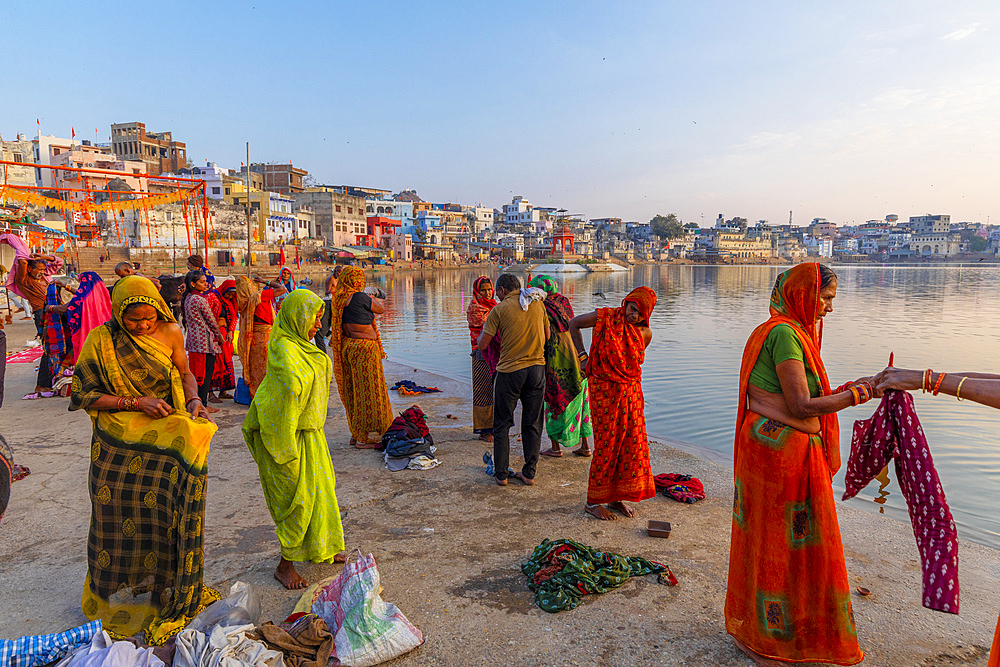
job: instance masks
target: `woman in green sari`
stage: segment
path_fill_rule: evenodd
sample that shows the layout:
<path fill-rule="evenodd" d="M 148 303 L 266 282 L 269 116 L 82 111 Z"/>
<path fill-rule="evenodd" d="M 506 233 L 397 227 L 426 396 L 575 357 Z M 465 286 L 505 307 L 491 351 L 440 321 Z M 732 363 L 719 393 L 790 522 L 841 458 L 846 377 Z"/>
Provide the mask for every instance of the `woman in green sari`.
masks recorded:
<path fill-rule="evenodd" d="M 282 554 L 274 576 L 288 589 L 301 589 L 309 584 L 294 568 L 294 561 L 308 561 L 316 563 L 343 562 L 345 541 L 335 491 L 335 475 L 324 431 L 332 373 L 331 358 L 312 341 L 320 326 L 324 302 L 309 290 L 294 290 L 284 301 L 275 321 L 269 342 L 266 375 L 256 392 L 242 427 L 244 438 L 259 469 L 262 488 L 268 508 L 275 522 Z"/>
<path fill-rule="evenodd" d="M 569 300 L 558 292 L 556 283 L 549 275 L 537 275 L 527 285 L 546 291 L 546 297 L 543 302 L 550 323 L 550 335 L 544 347 L 546 365 L 545 410 L 547 433 L 552 443 L 550 449 L 542 451 L 542 455 L 553 457 L 563 456 L 560 446 L 569 448 L 580 445 L 573 453 L 580 456 L 590 456 L 591 452 L 588 438 L 592 435 L 592 430 L 587 379 L 581 369 L 575 347 L 568 331 L 569 321 L 575 316 Z"/>
<path fill-rule="evenodd" d="M 198 397 L 195 380 L 188 368 L 182 333 L 168 307 L 151 281 L 141 276 L 127 276 L 117 283 L 112 302 L 113 320 L 92 330 L 83 344 L 71 385 L 70 410 L 86 409 L 93 422 L 89 490 L 93 507 L 87 546 L 88 566 L 81 606 L 88 619 L 102 619 L 104 629 L 119 640 L 145 631 L 145 643 L 160 644 L 186 626 L 204 607 L 219 599 L 219 593 L 203 585 L 203 535 L 209 444 L 217 429 Z"/>

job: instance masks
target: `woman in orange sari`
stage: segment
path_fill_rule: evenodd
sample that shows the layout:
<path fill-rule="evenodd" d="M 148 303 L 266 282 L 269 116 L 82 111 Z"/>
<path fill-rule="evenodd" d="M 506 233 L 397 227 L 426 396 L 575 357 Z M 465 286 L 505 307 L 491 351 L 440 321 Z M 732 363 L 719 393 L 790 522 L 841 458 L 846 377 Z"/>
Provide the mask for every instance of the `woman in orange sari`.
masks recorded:
<path fill-rule="evenodd" d="M 841 464 L 837 411 L 872 398 L 876 394 L 868 377 L 832 391 L 820 354 L 823 317 L 832 311 L 837 289 L 836 275 L 824 265 L 805 262 L 779 275 L 770 296 L 770 318 L 751 333 L 742 357 L 734 455 L 735 489 L 728 585 L 725 609 L 726 628 L 739 647 L 759 664 L 768 665 L 776 661 L 857 664 L 865 657 L 859 647 L 831 479 Z"/>
<path fill-rule="evenodd" d="M 374 315 L 385 313 L 382 299 L 372 297 L 365 293 L 365 276 L 363 270 L 349 265 L 341 272 L 331 305 L 331 326 L 330 349 L 338 391 L 347 414 L 348 424 L 352 435 L 350 445 L 360 448 L 378 448 L 383 435 L 394 419 L 384 376 L 382 360 L 385 356 Z"/>
<path fill-rule="evenodd" d="M 638 502 L 655 496 L 656 490 L 651 470 L 644 412 L 644 400 L 641 384 L 641 368 L 646 350 L 653 337 L 648 323 L 657 298 L 649 287 L 638 287 L 627 295 L 619 308 L 605 308 L 572 318 L 569 324 L 569 331 L 581 362 L 586 368 L 590 393 L 590 404 L 594 443 L 585 511 L 601 520 L 613 520 L 617 518 L 608 508 L 628 517 L 634 516 L 634 510 L 623 501 Z M 589 358 L 586 352 L 580 329 L 594 327 Z"/>

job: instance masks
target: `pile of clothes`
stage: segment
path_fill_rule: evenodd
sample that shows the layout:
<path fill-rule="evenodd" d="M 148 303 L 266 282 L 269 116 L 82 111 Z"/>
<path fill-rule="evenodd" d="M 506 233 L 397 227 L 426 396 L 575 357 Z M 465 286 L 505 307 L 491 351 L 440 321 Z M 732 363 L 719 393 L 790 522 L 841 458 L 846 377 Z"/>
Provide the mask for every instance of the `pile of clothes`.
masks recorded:
<path fill-rule="evenodd" d="M 104 630 L 100 619 L 58 634 L 22 637 L 16 640 L 0 640 L 0 665 L 7 667 L 39 667 L 52 664 L 63 667 L 224 667 L 260 666 L 273 667 L 325 667 L 334 651 L 334 637 L 323 618 L 313 613 L 296 614 L 277 626 L 270 622 L 258 626 L 261 610 L 259 598 L 246 583 L 237 582 L 232 587 L 228 597 L 208 607 L 185 628 L 161 646 L 152 647 L 137 645 L 130 640 L 116 641 Z"/>
<path fill-rule="evenodd" d="M 419 407 L 414 405 L 403 412 L 394 420 L 383 436 L 380 446 L 384 451 L 385 466 L 391 471 L 397 471 L 405 469 L 424 470 L 438 466 L 442 462 L 433 456 L 436 450 L 431 435 L 425 421 L 425 415 Z"/>
<path fill-rule="evenodd" d="M 442 391 L 435 387 L 427 387 L 415 384 L 412 380 L 399 380 L 389 390 L 397 390 L 400 395 L 408 396 L 432 393 L 438 393 Z"/>
<path fill-rule="evenodd" d="M 703 483 L 697 478 L 688 475 L 673 473 L 663 473 L 654 477 L 655 488 L 674 500 L 690 504 L 705 498 Z"/>
<path fill-rule="evenodd" d="M 545 611 L 553 613 L 574 608 L 579 605 L 584 595 L 607 592 L 621 586 L 631 577 L 661 572 L 660 581 L 669 585 L 675 585 L 679 582 L 666 565 L 639 557 L 628 557 L 614 553 L 600 551 L 568 539 L 550 541 L 546 539 L 535 548 L 529 560 L 521 565 L 522 572 L 530 579 L 529 588 L 534 591 L 536 604 Z"/>

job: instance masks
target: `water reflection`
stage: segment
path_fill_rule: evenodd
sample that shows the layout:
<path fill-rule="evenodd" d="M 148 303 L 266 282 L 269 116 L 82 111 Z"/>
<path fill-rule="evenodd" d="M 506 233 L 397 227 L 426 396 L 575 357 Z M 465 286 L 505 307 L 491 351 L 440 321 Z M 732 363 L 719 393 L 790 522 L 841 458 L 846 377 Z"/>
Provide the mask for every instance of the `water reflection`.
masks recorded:
<path fill-rule="evenodd" d="M 885 510 L 884 506 L 889 495 L 887 488 L 890 483 L 890 480 L 888 474 L 888 466 L 885 466 L 876 478 L 879 482 L 878 496 L 872 500 L 879 505 L 879 513 L 884 514 Z"/>
<path fill-rule="evenodd" d="M 752 329 L 767 318 L 770 289 L 782 266 L 644 266 L 627 273 L 554 276 L 578 313 L 618 304 L 632 288 L 643 283 L 658 292 L 658 303 L 650 322 L 655 336 L 647 353 L 643 379 L 649 433 L 687 441 L 731 455 L 740 363 L 744 344 Z M 996 371 L 1000 339 L 994 332 L 1000 321 L 1000 270 L 996 267 L 844 267 L 835 267 L 839 275 L 835 312 L 826 318 L 822 353 L 833 385 L 881 371 L 893 349 L 897 366 L 957 371 L 968 370 Z M 993 508 L 1000 495 L 1000 450 L 995 443 L 1000 427 L 1000 411 L 942 396 L 934 398 L 917 392 L 914 401 L 962 536 L 1000 548 L 1000 520 Z M 465 315 L 471 284 L 480 273 L 466 270 L 380 274 L 372 280 L 389 294 L 381 329 L 386 349 L 392 358 L 468 379 L 470 343 Z M 841 412 L 842 459 L 847 462 L 852 420 L 870 417 L 873 404 Z M 905 519 L 905 507 L 895 482 L 882 484 L 880 508 Z M 483 272 L 495 280 L 499 272 L 492 268 Z M 843 489 L 843 471 L 834 481 Z M 871 500 L 851 501 L 873 507 Z"/>

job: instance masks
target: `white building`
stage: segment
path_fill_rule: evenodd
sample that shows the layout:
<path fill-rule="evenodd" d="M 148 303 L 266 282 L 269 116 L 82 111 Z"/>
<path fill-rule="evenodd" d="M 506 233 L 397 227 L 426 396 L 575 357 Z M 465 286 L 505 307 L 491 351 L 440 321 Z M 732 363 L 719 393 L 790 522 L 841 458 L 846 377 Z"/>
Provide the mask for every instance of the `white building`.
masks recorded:
<path fill-rule="evenodd" d="M 298 221 L 293 212 L 294 200 L 273 192 L 269 192 L 269 209 L 265 227 L 266 236 L 265 242 L 274 243 L 280 240 L 287 241 L 296 238 L 296 233 Z"/>
<path fill-rule="evenodd" d="M 53 158 L 63 153 L 71 150 L 73 146 L 81 143 L 74 140 L 59 138 L 52 135 L 39 135 L 34 141 L 34 162 L 38 164 L 55 166 Z M 39 169 L 35 168 L 36 186 L 52 189 L 55 185 L 55 171 L 51 169 Z"/>
<path fill-rule="evenodd" d="M 541 211 L 535 209 L 533 205 L 526 201 L 520 195 L 513 198 L 512 203 L 503 206 L 504 220 L 505 224 L 511 225 L 520 224 L 532 224 L 536 226 L 541 222 Z"/>
<path fill-rule="evenodd" d="M 494 209 L 480 205 L 476 205 L 473 209 L 475 216 L 472 232 L 478 235 L 487 231 L 493 227 L 494 223 Z"/>
<path fill-rule="evenodd" d="M 190 175 L 186 174 L 163 174 L 169 176 L 175 176 L 181 178 L 189 178 L 197 180 L 204 180 L 206 183 L 206 193 L 209 198 L 221 201 L 224 196 L 223 174 L 229 173 L 225 169 L 218 167 L 214 162 L 207 162 L 205 166 L 197 166 L 192 168 Z"/>

